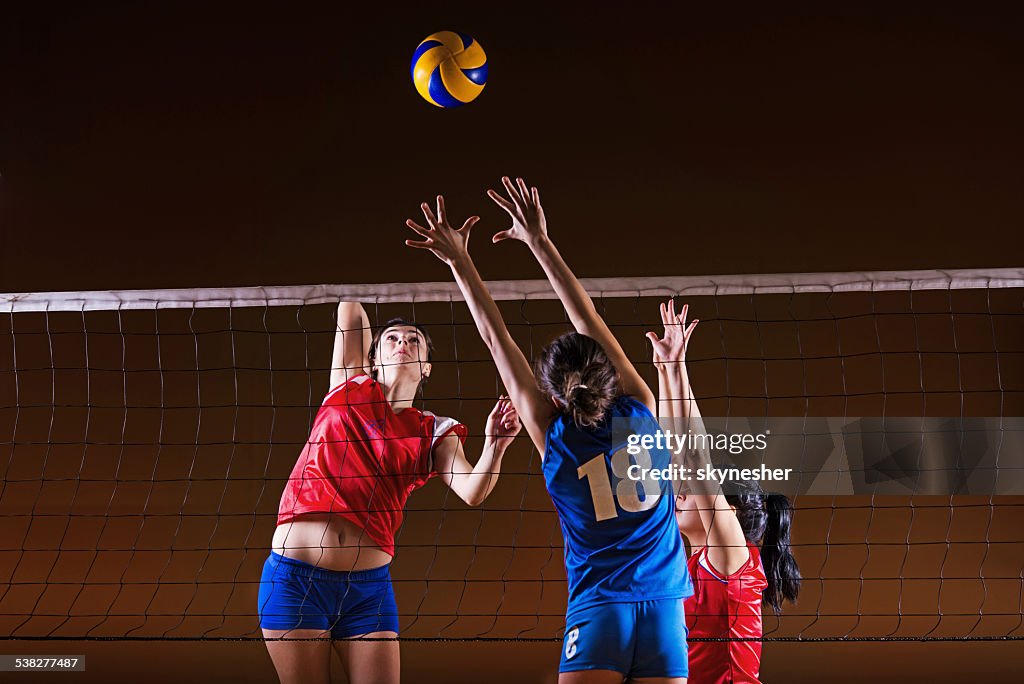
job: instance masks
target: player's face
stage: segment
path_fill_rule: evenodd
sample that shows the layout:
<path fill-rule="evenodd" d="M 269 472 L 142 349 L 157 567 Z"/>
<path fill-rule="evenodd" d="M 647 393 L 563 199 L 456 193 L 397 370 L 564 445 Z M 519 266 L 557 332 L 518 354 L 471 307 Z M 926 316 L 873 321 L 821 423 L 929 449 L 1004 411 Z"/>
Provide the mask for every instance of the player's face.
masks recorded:
<path fill-rule="evenodd" d="M 426 363 L 428 351 L 426 339 L 414 326 L 395 326 L 385 330 L 380 339 L 376 357 L 380 365 L 387 366 L 414 364 L 420 365 Z"/>

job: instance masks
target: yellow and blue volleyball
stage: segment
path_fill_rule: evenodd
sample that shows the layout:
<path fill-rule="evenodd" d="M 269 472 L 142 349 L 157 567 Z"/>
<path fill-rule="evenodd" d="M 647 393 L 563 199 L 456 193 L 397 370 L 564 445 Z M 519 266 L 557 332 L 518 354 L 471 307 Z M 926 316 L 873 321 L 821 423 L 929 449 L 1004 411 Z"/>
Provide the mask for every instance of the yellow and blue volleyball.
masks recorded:
<path fill-rule="evenodd" d="M 439 107 L 450 108 L 465 104 L 475 99 L 483 89 L 486 83 L 488 70 L 486 56 L 480 44 L 467 34 L 449 31 L 440 31 L 429 36 L 421 42 L 414 52 L 411 65 L 412 78 L 417 91 L 425 100 Z"/>

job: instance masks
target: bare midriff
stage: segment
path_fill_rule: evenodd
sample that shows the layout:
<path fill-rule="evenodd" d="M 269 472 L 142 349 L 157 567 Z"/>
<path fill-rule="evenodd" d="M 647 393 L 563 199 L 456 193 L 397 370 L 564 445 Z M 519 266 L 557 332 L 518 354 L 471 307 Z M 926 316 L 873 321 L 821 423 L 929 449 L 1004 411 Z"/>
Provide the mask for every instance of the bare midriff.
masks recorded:
<path fill-rule="evenodd" d="M 350 521 L 337 515 L 305 515 L 277 527 L 272 542 L 273 550 L 282 555 L 325 569 L 339 571 L 363 571 L 389 564 L 392 560 L 392 556 L 378 547 L 362 528 Z"/>

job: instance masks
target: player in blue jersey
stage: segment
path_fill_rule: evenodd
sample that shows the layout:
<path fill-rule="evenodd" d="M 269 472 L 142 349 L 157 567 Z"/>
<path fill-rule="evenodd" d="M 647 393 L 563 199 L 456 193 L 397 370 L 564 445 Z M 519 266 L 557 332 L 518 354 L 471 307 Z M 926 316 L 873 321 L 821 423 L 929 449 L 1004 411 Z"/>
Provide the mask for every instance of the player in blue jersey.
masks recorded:
<path fill-rule="evenodd" d="M 543 473 L 563 530 L 569 598 L 559 684 L 684 683 L 688 674 L 683 600 L 693 592 L 675 519 L 674 497 L 668 482 L 638 484 L 625 476 L 632 463 L 662 469 L 669 465 L 669 452 L 655 449 L 631 458 L 625 442 L 630 433 L 651 434 L 659 428 L 653 416 L 655 398 L 548 237 L 545 217 L 537 189 L 503 177 L 507 197 L 489 190 L 490 197 L 512 217 L 512 227 L 493 236 L 494 243 L 510 238 L 525 242 L 538 260 L 576 329 L 548 344 L 538 359 L 535 375 L 509 333 L 468 252 L 469 234 L 479 217 L 471 217 L 457 230 L 449 225 L 442 196 L 437 198 L 436 214 L 428 204 L 421 205 L 427 226 L 408 220 L 407 225 L 424 239 L 406 242 L 407 246 L 429 250 L 449 266 L 531 439 L 543 457 Z"/>

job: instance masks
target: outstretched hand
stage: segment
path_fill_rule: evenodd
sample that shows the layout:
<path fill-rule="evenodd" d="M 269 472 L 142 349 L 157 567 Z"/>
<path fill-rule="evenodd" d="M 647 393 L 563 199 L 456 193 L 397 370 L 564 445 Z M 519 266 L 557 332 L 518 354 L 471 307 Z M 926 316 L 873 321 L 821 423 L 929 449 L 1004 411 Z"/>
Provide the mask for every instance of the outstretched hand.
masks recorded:
<path fill-rule="evenodd" d="M 660 339 L 655 332 L 648 332 L 646 336 L 651 341 L 653 349 L 653 359 L 655 366 L 661 370 L 671 363 L 685 363 L 685 355 L 690 337 L 700 320 L 695 318 L 688 326 L 686 320 L 688 305 L 684 304 L 681 313 L 676 314 L 674 300 L 670 300 L 660 305 L 660 311 L 664 329 L 663 335 Z"/>
<path fill-rule="evenodd" d="M 495 243 L 508 239 L 516 239 L 529 244 L 547 236 L 547 231 L 545 215 L 540 202 L 538 189 L 534 186 L 529 188 L 522 178 L 517 178 L 515 184 L 505 175 L 502 182 L 508 194 L 508 199 L 492 189 L 486 191 L 489 197 L 511 216 L 513 222 L 511 227 L 494 235 L 491 241 Z"/>
<path fill-rule="evenodd" d="M 461 228 L 454 229 L 448 223 L 443 195 L 437 196 L 436 217 L 428 203 L 422 203 L 421 207 L 428 227 L 422 226 L 410 219 L 405 224 L 424 239 L 423 241 L 406 240 L 405 244 L 410 247 L 429 250 L 442 261 L 450 266 L 455 262 L 468 256 L 468 240 L 472 228 L 481 218 L 477 216 L 468 217 Z"/>

